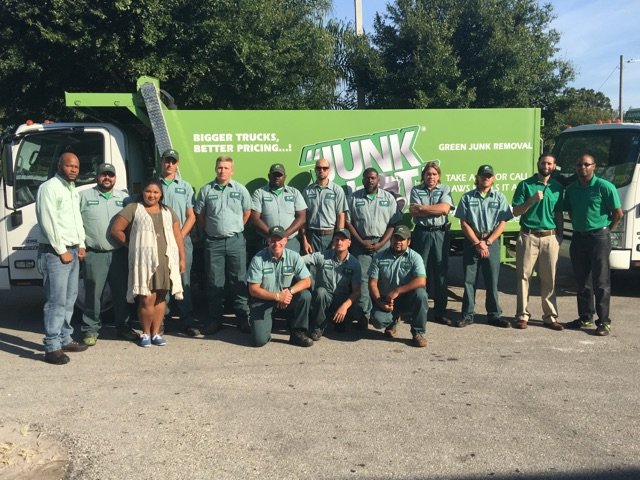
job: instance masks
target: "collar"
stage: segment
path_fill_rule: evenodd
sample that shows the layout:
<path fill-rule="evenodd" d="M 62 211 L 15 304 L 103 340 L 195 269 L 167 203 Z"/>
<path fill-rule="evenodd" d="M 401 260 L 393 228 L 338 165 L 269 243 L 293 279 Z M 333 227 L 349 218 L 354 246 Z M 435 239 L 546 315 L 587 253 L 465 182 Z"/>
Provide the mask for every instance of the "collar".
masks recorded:
<path fill-rule="evenodd" d="M 70 181 L 61 175 L 60 173 L 56 172 L 55 177 L 58 178 L 61 183 L 67 188 L 71 189 L 75 187 L 75 183 L 71 181 Z"/>

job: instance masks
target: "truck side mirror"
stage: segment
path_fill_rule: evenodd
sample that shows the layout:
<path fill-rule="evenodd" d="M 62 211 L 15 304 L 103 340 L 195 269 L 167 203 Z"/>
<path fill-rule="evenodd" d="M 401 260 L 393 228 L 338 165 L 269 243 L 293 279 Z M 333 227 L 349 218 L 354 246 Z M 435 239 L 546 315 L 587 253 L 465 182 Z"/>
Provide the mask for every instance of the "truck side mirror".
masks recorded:
<path fill-rule="evenodd" d="M 12 228 L 16 228 L 22 225 L 23 221 L 22 210 L 18 210 L 13 212 L 10 215 L 10 220 L 11 226 Z"/>

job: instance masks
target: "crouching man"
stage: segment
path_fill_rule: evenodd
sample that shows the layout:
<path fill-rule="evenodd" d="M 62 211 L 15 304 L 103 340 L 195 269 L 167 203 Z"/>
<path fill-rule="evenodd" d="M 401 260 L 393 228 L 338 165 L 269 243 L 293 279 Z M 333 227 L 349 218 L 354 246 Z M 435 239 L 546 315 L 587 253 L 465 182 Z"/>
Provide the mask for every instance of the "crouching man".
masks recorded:
<path fill-rule="evenodd" d="M 289 343 L 308 348 L 315 342 L 308 336 L 309 313 L 311 298 L 310 288 L 311 282 L 310 274 L 299 254 L 286 248 L 287 234 L 282 226 L 274 226 L 268 231 L 267 247 L 258 252 L 251 261 L 247 275 L 248 290 L 250 297 L 250 324 L 252 337 L 255 347 L 263 346 L 270 341 L 274 309 L 279 310 L 287 315 L 290 331 Z"/>

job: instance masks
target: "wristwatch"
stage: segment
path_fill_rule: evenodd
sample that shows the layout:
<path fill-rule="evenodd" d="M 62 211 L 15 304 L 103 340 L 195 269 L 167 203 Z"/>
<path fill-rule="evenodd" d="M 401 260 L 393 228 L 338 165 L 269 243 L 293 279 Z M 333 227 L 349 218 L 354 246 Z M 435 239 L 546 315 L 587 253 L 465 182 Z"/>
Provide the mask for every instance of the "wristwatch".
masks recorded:
<path fill-rule="evenodd" d="M 488 246 L 489 246 L 493 243 L 489 240 L 485 240 L 485 244 Z"/>

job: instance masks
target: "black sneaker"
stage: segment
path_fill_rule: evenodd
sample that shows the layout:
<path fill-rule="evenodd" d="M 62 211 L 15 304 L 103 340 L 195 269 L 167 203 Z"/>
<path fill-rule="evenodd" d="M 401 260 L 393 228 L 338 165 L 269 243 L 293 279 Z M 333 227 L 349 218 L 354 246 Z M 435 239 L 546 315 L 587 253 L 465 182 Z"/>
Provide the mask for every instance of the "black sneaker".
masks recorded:
<path fill-rule="evenodd" d="M 118 327 L 116 331 L 117 337 L 129 341 L 137 341 L 139 338 L 139 334 L 133 329 L 129 327 L 125 326 L 123 327 Z"/>
<path fill-rule="evenodd" d="M 323 334 L 323 329 L 317 328 L 312 331 L 312 332 L 309 336 L 314 342 L 317 341 L 318 341 L 322 338 Z"/>
<path fill-rule="evenodd" d="M 201 331 L 196 327 L 187 327 L 185 330 L 185 334 L 190 337 L 199 337 L 203 336 Z"/>
<path fill-rule="evenodd" d="M 596 336 L 608 336 L 610 333 L 611 329 L 611 325 L 608 323 L 602 323 L 597 326 L 595 333 Z"/>
<path fill-rule="evenodd" d="M 491 318 L 488 320 L 488 324 L 496 327 L 503 328 L 511 328 L 511 323 L 507 319 L 501 318 Z"/>
<path fill-rule="evenodd" d="M 314 342 L 311 338 L 309 338 L 303 330 L 296 330 L 291 333 L 289 340 L 289 343 L 295 345 L 303 347 L 308 347 L 313 346 Z"/>
<path fill-rule="evenodd" d="M 69 363 L 70 359 L 61 349 L 54 351 L 50 352 L 46 352 L 44 358 L 45 362 L 56 365 L 61 365 Z"/>
<path fill-rule="evenodd" d="M 219 332 L 223 327 L 223 326 L 222 322 L 216 322 L 218 321 L 209 324 L 200 332 L 204 335 L 213 335 Z"/>
<path fill-rule="evenodd" d="M 448 326 L 452 326 L 453 324 L 452 320 L 444 316 L 436 316 L 434 319 L 436 323 L 437 323 Z"/>
<path fill-rule="evenodd" d="M 463 317 L 463 318 L 456 320 L 452 322 L 452 326 L 459 328 L 462 328 L 473 323 L 473 318 L 469 317 Z"/>
<path fill-rule="evenodd" d="M 565 328 L 578 330 L 582 328 L 588 328 L 593 326 L 593 320 L 587 317 L 582 317 L 570 322 L 569 322 L 565 324 Z"/>

